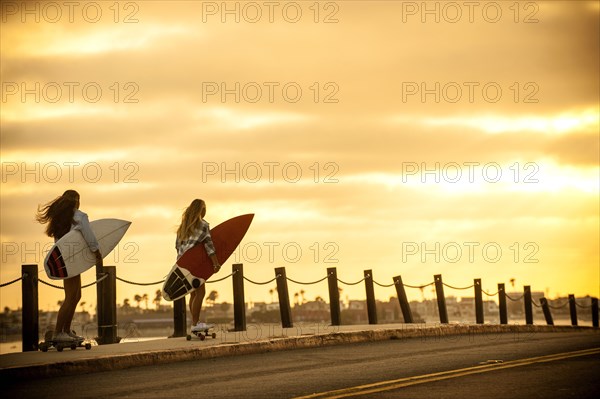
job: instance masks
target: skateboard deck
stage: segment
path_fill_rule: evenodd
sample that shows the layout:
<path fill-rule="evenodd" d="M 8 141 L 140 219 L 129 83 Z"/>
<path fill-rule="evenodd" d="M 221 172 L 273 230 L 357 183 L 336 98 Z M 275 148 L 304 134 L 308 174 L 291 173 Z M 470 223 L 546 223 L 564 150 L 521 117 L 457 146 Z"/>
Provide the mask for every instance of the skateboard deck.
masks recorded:
<path fill-rule="evenodd" d="M 71 348 L 73 351 L 80 347 L 84 347 L 86 350 L 90 350 L 92 346 L 90 342 L 84 339 L 69 342 L 65 341 L 56 341 L 52 339 L 53 333 L 49 330 L 45 335 L 45 340 L 39 344 L 39 348 L 42 352 L 46 352 L 50 349 L 55 348 L 58 352 L 62 352 L 66 348 Z"/>
<path fill-rule="evenodd" d="M 210 326 L 204 329 L 197 331 L 193 331 L 185 337 L 189 342 L 192 338 L 192 334 L 193 335 L 197 337 L 203 342 L 206 338 L 211 337 L 215 339 L 217 335 L 215 331 L 214 332 L 215 326 L 213 325 Z"/>
<path fill-rule="evenodd" d="M 204 284 L 214 273 L 214 269 L 212 263 L 205 250 L 204 245 L 198 244 L 188 250 L 180 257 L 172 268 L 165 280 L 162 290 L 163 298 L 170 301 L 176 300 L 184 296 L 188 293 Z M 251 223 L 254 215 L 252 214 L 247 214 L 232 218 L 218 225 L 210 230 L 211 236 L 219 262 L 222 266 L 235 250 L 243 238 Z"/>

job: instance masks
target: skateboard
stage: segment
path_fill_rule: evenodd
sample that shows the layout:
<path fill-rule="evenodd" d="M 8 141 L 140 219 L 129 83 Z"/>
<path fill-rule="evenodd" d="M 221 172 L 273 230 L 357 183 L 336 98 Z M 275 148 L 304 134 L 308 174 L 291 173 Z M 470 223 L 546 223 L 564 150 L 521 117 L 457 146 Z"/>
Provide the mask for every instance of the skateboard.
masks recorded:
<path fill-rule="evenodd" d="M 192 334 L 199 338 L 202 342 L 203 341 L 209 336 L 215 339 L 217 335 L 214 331 L 215 326 L 211 326 L 207 328 L 202 330 L 197 331 L 193 331 Z M 192 335 L 188 334 L 185 338 L 189 341 L 192 339 Z"/>
<path fill-rule="evenodd" d="M 62 352 L 66 348 L 71 348 L 73 351 L 80 347 L 84 347 L 86 350 L 90 350 L 92 346 L 90 342 L 88 342 L 84 339 L 69 342 L 63 341 L 56 342 L 52 339 L 53 333 L 50 331 L 45 334 L 45 340 L 39 344 L 39 349 L 43 352 L 47 352 L 51 348 L 55 348 L 58 352 Z"/>

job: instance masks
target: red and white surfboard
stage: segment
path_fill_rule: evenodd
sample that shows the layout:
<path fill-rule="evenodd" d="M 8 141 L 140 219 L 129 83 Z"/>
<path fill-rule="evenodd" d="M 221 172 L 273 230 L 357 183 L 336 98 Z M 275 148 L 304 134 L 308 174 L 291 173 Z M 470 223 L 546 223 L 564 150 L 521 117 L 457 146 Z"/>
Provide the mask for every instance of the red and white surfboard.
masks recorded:
<path fill-rule="evenodd" d="M 162 293 L 164 299 L 172 301 L 179 299 L 194 289 L 205 283 L 208 278 L 215 272 L 211 261 L 203 245 L 199 244 L 186 251 L 172 268 L 163 285 Z M 232 218 L 222 223 L 211 229 L 211 236 L 219 262 L 222 266 L 235 250 L 245 235 L 253 219 L 254 214 L 247 214 Z"/>

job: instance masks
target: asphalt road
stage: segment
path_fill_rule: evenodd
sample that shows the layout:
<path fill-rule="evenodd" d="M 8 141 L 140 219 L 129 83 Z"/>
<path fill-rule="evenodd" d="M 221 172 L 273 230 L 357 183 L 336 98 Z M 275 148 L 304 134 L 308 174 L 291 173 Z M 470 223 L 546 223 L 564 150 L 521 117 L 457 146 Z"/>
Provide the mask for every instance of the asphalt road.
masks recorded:
<path fill-rule="evenodd" d="M 532 333 L 401 339 L 375 343 L 348 345 L 193 361 L 66 377 L 12 383 L 3 381 L 2 394 L 5 398 L 199 398 L 272 398 L 317 397 L 345 397 L 357 393 L 362 397 L 389 398 L 469 398 L 473 397 L 544 398 L 600 398 L 600 332 L 575 332 L 570 333 Z"/>

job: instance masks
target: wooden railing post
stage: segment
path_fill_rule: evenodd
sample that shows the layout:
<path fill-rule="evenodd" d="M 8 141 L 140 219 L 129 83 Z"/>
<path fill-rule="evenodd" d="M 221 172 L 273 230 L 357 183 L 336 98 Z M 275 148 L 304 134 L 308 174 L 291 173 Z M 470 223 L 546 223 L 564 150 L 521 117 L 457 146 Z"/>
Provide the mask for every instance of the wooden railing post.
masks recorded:
<path fill-rule="evenodd" d="M 38 296 L 38 264 L 22 265 L 22 352 L 33 351 L 37 351 L 39 343 L 39 319 Z"/>
<path fill-rule="evenodd" d="M 474 279 L 475 302 L 476 324 L 484 324 L 484 314 L 483 303 L 482 292 L 481 279 Z"/>
<path fill-rule="evenodd" d="M 116 289 L 116 266 L 104 266 L 102 274 L 107 276 L 98 283 L 97 291 L 98 293 L 98 307 L 97 311 L 98 331 L 98 336 L 96 339 L 99 345 L 108 344 L 114 344 L 120 341 L 117 335 Z"/>
<path fill-rule="evenodd" d="M 338 284 L 337 271 L 335 267 L 327 268 L 328 284 L 329 296 L 330 302 L 330 306 L 331 326 L 337 326 L 341 325 L 341 319 L 340 304 Z"/>
<path fill-rule="evenodd" d="M 507 307 L 505 285 L 504 283 L 499 283 L 498 286 L 499 308 L 500 325 L 501 324 L 506 324 L 508 323 L 508 319 L 507 314 L 508 316 Z"/>
<path fill-rule="evenodd" d="M 576 300 L 574 294 L 569 294 L 568 298 L 569 298 L 570 317 L 572 326 L 576 326 L 578 325 L 577 314 L 577 309 Z"/>
<path fill-rule="evenodd" d="M 187 335 L 187 315 L 186 298 L 184 295 L 182 298 L 178 299 L 173 302 L 174 328 L 174 332 L 171 338 L 179 337 L 183 337 Z"/>
<path fill-rule="evenodd" d="M 244 287 L 243 264 L 233 264 L 232 267 L 233 298 L 234 316 L 234 331 L 246 331 L 246 314 L 245 316 L 246 307 L 245 302 Z"/>
<path fill-rule="evenodd" d="M 540 298 L 540 300 L 543 312 L 547 325 L 554 325 L 553 320 L 549 306 L 547 299 L 544 297 Z"/>
<path fill-rule="evenodd" d="M 526 324 L 530 325 L 533 324 L 533 315 L 532 300 L 531 287 L 529 286 L 524 286 L 524 304 L 526 320 Z"/>
<path fill-rule="evenodd" d="M 377 315 L 376 302 L 374 290 L 373 277 L 372 270 L 364 270 L 365 283 L 367 306 L 369 324 L 377 324 Z"/>
<path fill-rule="evenodd" d="M 410 307 L 404 287 L 401 276 L 394 276 L 393 279 L 401 309 L 403 315 L 404 323 L 414 323 L 412 313 Z"/>
<path fill-rule="evenodd" d="M 439 314 L 441 324 L 446 324 L 449 322 L 444 293 L 442 278 L 441 274 L 437 275 L 434 275 L 434 280 L 437 299 Z"/>
<path fill-rule="evenodd" d="M 275 269 L 275 273 L 277 280 L 277 288 L 279 300 L 281 320 L 282 324 L 282 328 L 293 328 L 291 309 L 289 298 L 289 294 L 287 282 L 286 272 L 284 267 L 280 267 Z"/>
<path fill-rule="evenodd" d="M 593 327 L 599 328 L 599 311 L 598 298 L 593 297 L 591 298 L 592 306 L 592 317 Z"/>

